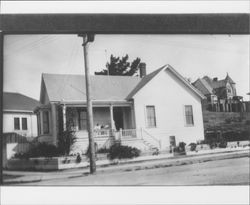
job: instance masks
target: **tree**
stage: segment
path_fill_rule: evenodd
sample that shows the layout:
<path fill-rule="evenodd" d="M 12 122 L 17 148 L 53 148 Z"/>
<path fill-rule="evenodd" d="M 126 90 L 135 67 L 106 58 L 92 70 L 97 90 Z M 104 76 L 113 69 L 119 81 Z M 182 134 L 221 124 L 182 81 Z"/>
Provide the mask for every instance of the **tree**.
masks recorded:
<path fill-rule="evenodd" d="M 139 58 L 137 58 L 131 63 L 128 62 L 128 55 L 126 55 L 120 59 L 120 57 L 116 57 L 112 55 L 110 57 L 110 63 L 109 61 L 106 65 L 106 68 L 99 72 L 95 72 L 95 75 L 115 75 L 132 76 L 138 73 L 138 67 L 140 63 L 141 59 Z"/>

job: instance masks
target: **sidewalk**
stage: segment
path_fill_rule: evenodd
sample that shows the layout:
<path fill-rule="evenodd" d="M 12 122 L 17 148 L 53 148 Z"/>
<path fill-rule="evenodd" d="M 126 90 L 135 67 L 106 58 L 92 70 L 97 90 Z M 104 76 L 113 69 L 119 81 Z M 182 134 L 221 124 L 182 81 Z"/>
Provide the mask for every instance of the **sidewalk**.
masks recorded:
<path fill-rule="evenodd" d="M 106 172 L 114 172 L 131 171 L 147 169 L 161 168 L 173 166 L 177 166 L 191 164 L 200 163 L 210 161 L 227 159 L 234 158 L 245 157 L 249 157 L 250 152 L 249 148 L 243 148 L 239 149 L 235 148 L 234 149 L 220 150 L 215 150 L 215 152 L 205 153 L 200 152 L 200 153 L 191 152 L 184 156 L 174 157 L 169 154 L 164 154 L 156 156 L 146 156 L 140 157 L 130 160 L 122 161 L 117 164 L 112 164 L 105 162 L 108 160 L 97 161 L 97 175 Z M 67 170 L 55 171 L 48 172 L 26 171 L 13 171 L 3 170 L 3 185 L 22 185 L 22 183 L 36 182 L 48 180 L 59 179 L 64 179 L 78 177 L 83 177 L 89 175 L 89 167 L 80 168 Z"/>

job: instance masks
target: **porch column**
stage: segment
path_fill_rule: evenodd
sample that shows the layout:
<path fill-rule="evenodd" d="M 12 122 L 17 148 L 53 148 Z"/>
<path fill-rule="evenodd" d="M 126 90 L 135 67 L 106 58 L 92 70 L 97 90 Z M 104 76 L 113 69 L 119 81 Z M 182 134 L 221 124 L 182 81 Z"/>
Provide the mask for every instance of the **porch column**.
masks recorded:
<path fill-rule="evenodd" d="M 1 148 L 2 152 L 2 167 L 5 168 L 7 167 L 7 141 L 6 137 L 8 136 L 3 136 L 2 139 L 2 150 Z"/>
<path fill-rule="evenodd" d="M 110 114 L 111 126 L 111 130 L 114 130 L 115 129 L 114 125 L 113 112 L 113 106 L 111 103 L 110 108 Z"/>
<path fill-rule="evenodd" d="M 63 107 L 62 112 L 63 110 L 63 129 L 65 132 L 66 128 L 66 106 L 64 103 Z"/>
<path fill-rule="evenodd" d="M 56 146 L 57 142 L 57 133 L 58 135 L 57 129 L 58 131 L 57 126 L 57 107 L 55 103 L 52 103 L 51 106 L 51 122 L 53 142 L 53 144 L 55 144 Z"/>
<path fill-rule="evenodd" d="M 135 121 L 135 112 L 133 104 L 131 107 L 131 120 L 132 128 L 135 129 L 136 128 Z"/>

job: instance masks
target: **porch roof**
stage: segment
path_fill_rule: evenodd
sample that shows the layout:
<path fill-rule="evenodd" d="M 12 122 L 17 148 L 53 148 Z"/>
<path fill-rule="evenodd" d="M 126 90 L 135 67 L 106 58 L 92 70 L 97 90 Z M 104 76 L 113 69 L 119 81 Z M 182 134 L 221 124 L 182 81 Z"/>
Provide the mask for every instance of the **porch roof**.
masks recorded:
<path fill-rule="evenodd" d="M 112 105 L 112 106 L 123 107 L 131 106 L 132 102 L 124 100 L 112 100 L 107 101 L 103 100 L 93 100 L 92 103 L 93 107 L 108 107 Z M 71 107 L 82 107 L 87 106 L 87 102 L 85 101 L 75 101 L 69 100 L 71 101 L 60 101 L 61 106 L 62 105 L 65 105 Z"/>
<path fill-rule="evenodd" d="M 86 96 L 85 89 L 86 91 L 85 83 L 85 79 L 84 75 L 74 75 L 52 74 L 43 74 L 42 76 L 48 95 L 49 101 L 54 102 L 62 102 L 60 101 L 69 102 L 86 102 Z M 123 76 L 103 76 L 99 75 L 97 76 L 90 76 L 91 92 L 91 97 L 93 101 L 104 101 L 108 102 L 117 101 L 126 101 L 126 98 L 129 94 L 141 80 L 139 77 Z"/>

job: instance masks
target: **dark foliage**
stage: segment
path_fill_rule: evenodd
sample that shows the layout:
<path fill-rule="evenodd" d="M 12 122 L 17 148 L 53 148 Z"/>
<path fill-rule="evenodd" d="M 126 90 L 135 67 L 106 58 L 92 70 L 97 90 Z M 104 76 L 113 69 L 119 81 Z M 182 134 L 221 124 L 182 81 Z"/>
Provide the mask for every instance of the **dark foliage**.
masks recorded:
<path fill-rule="evenodd" d="M 125 56 L 120 59 L 120 57 L 114 57 L 112 54 L 110 57 L 110 63 L 109 61 L 106 65 L 106 69 L 105 69 L 100 72 L 95 72 L 95 75 L 115 75 L 132 76 L 138 73 L 138 66 L 140 63 L 140 58 L 137 58 L 131 63 L 128 62 L 128 55 Z"/>
<path fill-rule="evenodd" d="M 76 140 L 75 131 L 68 129 L 64 131 L 61 131 L 58 136 L 58 148 L 62 154 L 67 155 L 69 155 L 70 152 L 73 144 L 74 144 Z"/>
<path fill-rule="evenodd" d="M 14 157 L 16 158 L 23 159 L 33 158 L 40 157 L 51 157 L 60 156 L 60 152 L 58 148 L 54 145 L 45 143 L 39 143 L 37 144 L 32 146 L 32 148 L 28 151 L 24 153 L 20 153 L 15 155 Z"/>
<path fill-rule="evenodd" d="M 140 156 L 140 150 L 136 148 L 127 146 L 123 146 L 119 144 L 115 144 L 111 146 L 108 154 L 108 158 L 112 160 L 115 159 L 121 159 L 132 158 Z"/>
<path fill-rule="evenodd" d="M 186 153 L 185 147 L 186 143 L 182 142 L 179 142 L 179 145 L 175 147 L 174 148 L 174 152 L 179 153 L 184 153 L 182 154 Z"/>
<path fill-rule="evenodd" d="M 195 143 L 191 143 L 189 144 L 190 148 L 190 151 L 195 151 L 197 146 L 197 144 Z"/>
<path fill-rule="evenodd" d="M 227 142 L 224 140 L 220 140 L 220 142 L 216 145 L 220 148 L 226 148 L 227 146 Z"/>
<path fill-rule="evenodd" d="M 81 155 L 78 153 L 76 158 L 76 162 L 79 163 L 82 161 Z"/>
<path fill-rule="evenodd" d="M 109 149 L 107 148 L 101 148 L 97 150 L 97 153 L 109 153 Z"/>
<path fill-rule="evenodd" d="M 243 131 L 232 131 L 224 132 L 223 135 L 224 139 L 228 142 L 237 141 L 245 141 L 250 140 L 250 132 L 249 130 L 245 130 Z"/>

